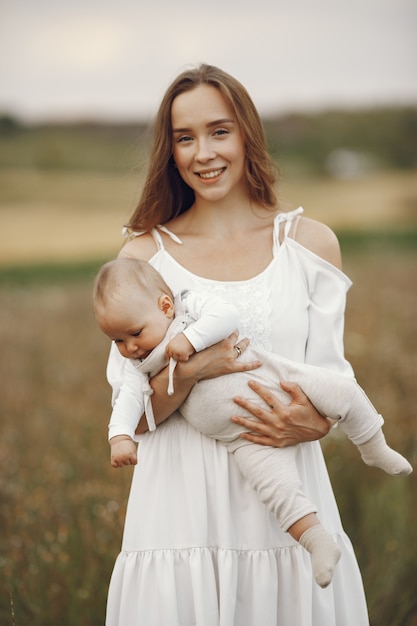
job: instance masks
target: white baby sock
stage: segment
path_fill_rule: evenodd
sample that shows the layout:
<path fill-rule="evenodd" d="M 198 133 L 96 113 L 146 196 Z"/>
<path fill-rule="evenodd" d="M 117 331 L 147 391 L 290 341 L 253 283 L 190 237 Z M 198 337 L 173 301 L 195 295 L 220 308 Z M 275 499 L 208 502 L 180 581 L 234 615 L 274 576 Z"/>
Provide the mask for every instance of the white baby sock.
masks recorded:
<path fill-rule="evenodd" d="M 327 587 L 332 580 L 334 569 L 341 556 L 341 551 L 329 533 L 319 524 L 317 524 L 305 531 L 300 537 L 299 542 L 311 555 L 313 572 L 317 584 L 323 588 Z"/>
<path fill-rule="evenodd" d="M 369 441 L 357 446 L 360 452 L 363 460 L 367 465 L 379 467 L 391 475 L 408 475 L 413 471 L 411 465 L 402 455 L 390 448 L 386 442 L 383 432 L 380 429 Z"/>

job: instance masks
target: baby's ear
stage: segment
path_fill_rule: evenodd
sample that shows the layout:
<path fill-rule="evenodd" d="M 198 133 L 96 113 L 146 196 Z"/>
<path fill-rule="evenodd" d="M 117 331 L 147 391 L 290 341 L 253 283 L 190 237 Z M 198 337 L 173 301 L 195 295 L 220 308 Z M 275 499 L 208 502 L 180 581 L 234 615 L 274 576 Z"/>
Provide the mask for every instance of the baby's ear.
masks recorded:
<path fill-rule="evenodd" d="M 173 318 L 174 316 L 174 304 L 172 300 L 167 294 L 164 294 L 159 297 L 158 303 L 159 307 L 164 314 L 169 318 Z"/>

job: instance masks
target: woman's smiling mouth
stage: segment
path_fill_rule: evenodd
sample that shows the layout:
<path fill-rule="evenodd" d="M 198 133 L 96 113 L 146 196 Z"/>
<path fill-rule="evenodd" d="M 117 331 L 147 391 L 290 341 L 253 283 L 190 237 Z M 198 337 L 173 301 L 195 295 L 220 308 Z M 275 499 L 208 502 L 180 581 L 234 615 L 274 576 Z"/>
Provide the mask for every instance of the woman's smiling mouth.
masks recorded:
<path fill-rule="evenodd" d="M 205 180 L 211 179 L 215 178 L 219 176 L 224 172 L 226 168 L 224 167 L 219 169 L 206 172 L 197 172 L 197 175 L 201 178 Z"/>

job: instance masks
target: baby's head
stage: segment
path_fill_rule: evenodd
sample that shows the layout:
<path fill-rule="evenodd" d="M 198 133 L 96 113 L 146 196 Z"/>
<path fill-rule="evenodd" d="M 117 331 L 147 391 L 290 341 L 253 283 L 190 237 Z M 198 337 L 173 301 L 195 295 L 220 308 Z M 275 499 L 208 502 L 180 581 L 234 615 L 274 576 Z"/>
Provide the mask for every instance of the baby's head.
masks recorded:
<path fill-rule="evenodd" d="M 148 263 L 140 260 L 128 258 L 120 258 L 109 262 L 100 268 L 95 281 L 93 293 L 93 310 L 99 326 L 104 333 L 115 342 L 122 356 L 129 358 L 145 358 L 162 340 L 174 317 L 174 296 L 159 273 Z"/>

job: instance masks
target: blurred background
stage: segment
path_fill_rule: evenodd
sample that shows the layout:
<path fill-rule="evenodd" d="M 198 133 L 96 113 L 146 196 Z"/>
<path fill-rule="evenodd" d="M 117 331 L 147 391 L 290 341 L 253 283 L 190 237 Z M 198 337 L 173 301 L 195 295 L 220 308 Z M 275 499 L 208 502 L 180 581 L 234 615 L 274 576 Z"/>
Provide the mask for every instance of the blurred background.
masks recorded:
<path fill-rule="evenodd" d="M 359 381 L 384 416 L 387 439 L 415 464 L 417 453 L 415 417 L 417 360 L 416 323 L 417 159 L 417 4 L 412 0 L 353 0 L 343 4 L 328 0 L 273 0 L 213 2 L 203 8 L 187 0 L 157 0 L 148 6 L 134 0 L 16 1 L 2 0 L 0 28 L 0 319 L 2 412 L 0 446 L 0 624 L 42 626 L 92 626 L 103 624 L 108 583 L 120 545 L 131 471 L 111 469 L 106 439 L 111 395 L 104 376 L 108 344 L 95 327 L 89 302 L 93 277 L 100 264 L 116 255 L 122 244 L 121 228 L 134 208 L 142 183 L 152 117 L 169 82 L 186 67 L 201 62 L 216 64 L 234 75 L 247 87 L 262 116 L 271 152 L 281 168 L 280 199 L 284 211 L 303 205 L 308 216 L 327 222 L 339 234 L 345 270 L 354 283 L 348 298 L 345 345 Z M 396 479 L 362 465 L 356 450 L 335 432 L 322 443 L 344 525 L 353 542 L 364 579 L 372 626 L 412 626 L 417 624 L 417 509 L 415 476 Z"/>

